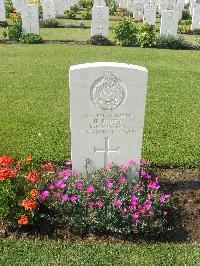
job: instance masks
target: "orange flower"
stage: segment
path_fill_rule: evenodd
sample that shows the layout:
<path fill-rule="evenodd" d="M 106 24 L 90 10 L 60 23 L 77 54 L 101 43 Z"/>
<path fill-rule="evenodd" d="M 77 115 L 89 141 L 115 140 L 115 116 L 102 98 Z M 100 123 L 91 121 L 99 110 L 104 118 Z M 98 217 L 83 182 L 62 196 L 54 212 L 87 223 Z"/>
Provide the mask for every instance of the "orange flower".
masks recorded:
<path fill-rule="evenodd" d="M 0 165 L 5 167 L 9 167 L 7 166 L 14 164 L 14 161 L 12 157 L 6 155 L 1 157 L 0 158 Z"/>
<path fill-rule="evenodd" d="M 27 176 L 26 175 L 26 180 L 32 182 L 32 183 L 36 183 L 40 178 L 41 176 L 40 172 L 36 171 L 38 170 L 34 170 L 30 172 L 29 172 Z"/>
<path fill-rule="evenodd" d="M 30 194 L 31 198 L 33 198 L 37 197 L 40 193 L 40 191 L 35 189 L 34 188 L 31 192 L 30 190 Z"/>
<path fill-rule="evenodd" d="M 54 165 L 51 163 L 47 163 L 43 165 L 42 164 L 42 168 L 49 174 L 54 173 Z"/>
<path fill-rule="evenodd" d="M 33 160 L 32 156 L 28 156 L 26 159 L 26 163 L 28 164 L 32 162 Z"/>
<path fill-rule="evenodd" d="M 21 224 L 25 225 L 28 224 L 28 217 L 25 215 L 21 215 L 21 220 L 18 220 L 18 224 L 23 225 Z"/>
<path fill-rule="evenodd" d="M 32 198 L 31 200 L 24 200 L 22 201 L 22 205 L 25 209 L 26 210 L 30 210 L 35 209 L 37 205 L 36 200 L 35 202 Z"/>
<path fill-rule="evenodd" d="M 4 180 L 10 178 L 15 178 L 16 176 L 17 171 L 9 168 L 0 168 L 0 180 Z"/>

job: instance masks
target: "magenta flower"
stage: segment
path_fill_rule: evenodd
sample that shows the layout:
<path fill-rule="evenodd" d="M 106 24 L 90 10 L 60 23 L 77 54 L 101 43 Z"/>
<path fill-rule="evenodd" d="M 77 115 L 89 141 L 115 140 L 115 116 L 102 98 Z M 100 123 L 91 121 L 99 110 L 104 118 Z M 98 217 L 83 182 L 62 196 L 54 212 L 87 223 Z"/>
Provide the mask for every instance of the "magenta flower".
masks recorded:
<path fill-rule="evenodd" d="M 133 165 L 137 163 L 133 160 L 130 160 L 129 163 L 129 165 Z"/>
<path fill-rule="evenodd" d="M 46 190 L 47 191 L 43 191 L 42 194 L 43 196 L 48 197 L 50 193 L 50 192 Z"/>
<path fill-rule="evenodd" d="M 122 202 L 118 200 L 117 202 L 116 200 L 114 204 L 116 207 L 120 207 L 124 204 Z"/>
<path fill-rule="evenodd" d="M 131 216 L 132 218 L 137 219 L 139 218 L 139 213 L 135 212 L 137 213 L 131 214 Z"/>
<path fill-rule="evenodd" d="M 64 163 L 68 166 L 72 165 L 72 162 L 70 161 L 68 161 Z"/>
<path fill-rule="evenodd" d="M 95 204 L 99 207 L 104 207 L 105 206 L 104 202 L 98 202 Z"/>
<path fill-rule="evenodd" d="M 142 205 L 140 204 L 138 204 L 137 208 L 140 209 L 142 209 Z"/>
<path fill-rule="evenodd" d="M 76 186 L 76 188 L 81 189 L 79 190 L 83 189 L 83 186 L 85 186 L 81 183 L 77 183 Z"/>
<path fill-rule="evenodd" d="M 49 185 L 49 189 L 52 190 L 56 187 L 53 185 Z"/>
<path fill-rule="evenodd" d="M 137 224 L 141 221 L 139 219 L 135 219 L 135 223 Z"/>
<path fill-rule="evenodd" d="M 127 208 L 122 208 L 121 210 L 122 214 L 125 214 L 127 212 Z"/>
<path fill-rule="evenodd" d="M 150 180 L 152 177 L 152 176 L 148 174 L 147 176 L 146 174 L 146 179 Z"/>
<path fill-rule="evenodd" d="M 119 183 L 124 183 L 126 179 L 124 177 L 120 177 L 122 178 L 119 178 L 118 182 L 119 180 Z"/>
<path fill-rule="evenodd" d="M 91 185 L 87 188 L 86 193 L 90 193 L 94 192 L 95 189 L 94 186 Z"/>
<path fill-rule="evenodd" d="M 146 165 L 147 163 L 147 161 L 142 159 L 140 162 L 141 165 Z"/>
<path fill-rule="evenodd" d="M 137 196 L 133 195 L 131 199 L 131 203 L 134 205 L 136 205 L 138 203 L 138 199 L 139 199 Z"/>
<path fill-rule="evenodd" d="M 130 205 L 129 210 L 133 211 L 134 210 L 135 212 L 136 208 L 137 210 L 136 205 Z"/>
<path fill-rule="evenodd" d="M 93 202 L 88 202 L 88 204 L 87 204 L 89 208 L 91 208 L 95 206 L 95 203 Z"/>
<path fill-rule="evenodd" d="M 67 185 L 63 183 L 63 184 L 60 185 L 60 188 L 63 189 L 67 186 Z"/>
<path fill-rule="evenodd" d="M 108 163 L 106 166 L 107 169 L 109 169 L 113 168 L 113 163 Z"/>
<path fill-rule="evenodd" d="M 75 202 L 77 199 L 78 198 L 74 195 L 75 196 L 71 196 L 70 199 L 71 202 Z"/>
<path fill-rule="evenodd" d="M 61 195 L 61 193 L 59 192 L 57 192 L 56 195 L 59 199 Z"/>
<path fill-rule="evenodd" d="M 55 187 L 60 188 L 60 187 L 63 183 L 62 184 L 62 180 L 60 180 L 55 183 Z"/>
<path fill-rule="evenodd" d="M 67 195 L 64 195 L 61 197 L 62 201 L 67 201 L 69 199 Z"/>
<path fill-rule="evenodd" d="M 163 202 L 164 203 L 169 197 L 170 199 L 170 195 L 169 194 L 165 194 L 160 197 L 160 202 Z"/>
<path fill-rule="evenodd" d="M 80 176 L 79 175 L 78 171 L 74 170 L 73 175 L 76 177 Z"/>
<path fill-rule="evenodd" d="M 153 190 L 156 190 L 160 188 L 160 186 L 156 183 L 158 182 L 154 182 L 150 184 L 147 186 L 147 187 Z"/>
<path fill-rule="evenodd" d="M 141 175 L 142 177 L 146 177 L 147 173 L 145 171 L 141 171 Z"/>
<path fill-rule="evenodd" d="M 128 166 L 124 164 L 123 164 L 121 165 L 120 166 L 120 170 L 124 172 L 128 169 Z"/>
<path fill-rule="evenodd" d="M 156 213 L 152 210 L 149 210 L 148 212 L 150 216 L 154 216 L 155 214 Z"/>
<path fill-rule="evenodd" d="M 164 211 L 163 214 L 165 216 L 167 216 L 168 212 Z"/>
<path fill-rule="evenodd" d="M 138 185 L 134 185 L 133 188 L 134 190 L 138 190 L 140 187 Z"/>
<path fill-rule="evenodd" d="M 146 210 L 144 208 L 140 210 L 141 214 L 145 214 Z"/>
<path fill-rule="evenodd" d="M 114 185 L 113 182 L 108 182 L 106 185 L 106 186 L 108 189 L 112 189 Z"/>
<path fill-rule="evenodd" d="M 116 189 L 114 192 L 118 194 L 119 193 L 122 191 L 120 189 Z"/>
<path fill-rule="evenodd" d="M 155 195 L 154 194 L 150 194 L 150 199 L 155 197 Z"/>

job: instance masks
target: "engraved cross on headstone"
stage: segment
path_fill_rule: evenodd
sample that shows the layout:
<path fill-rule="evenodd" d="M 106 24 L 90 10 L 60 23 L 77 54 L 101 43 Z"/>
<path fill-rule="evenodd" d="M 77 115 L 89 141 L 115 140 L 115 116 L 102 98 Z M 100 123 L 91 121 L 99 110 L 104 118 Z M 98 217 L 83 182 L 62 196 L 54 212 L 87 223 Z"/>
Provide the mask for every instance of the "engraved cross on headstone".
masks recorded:
<path fill-rule="evenodd" d="M 110 148 L 110 139 L 109 137 L 105 137 L 105 148 L 103 149 L 99 149 L 95 147 L 94 148 L 94 153 L 104 153 L 104 166 L 106 166 L 108 162 L 109 157 L 109 153 L 115 153 L 119 154 L 119 145 L 117 148 L 113 149 Z"/>

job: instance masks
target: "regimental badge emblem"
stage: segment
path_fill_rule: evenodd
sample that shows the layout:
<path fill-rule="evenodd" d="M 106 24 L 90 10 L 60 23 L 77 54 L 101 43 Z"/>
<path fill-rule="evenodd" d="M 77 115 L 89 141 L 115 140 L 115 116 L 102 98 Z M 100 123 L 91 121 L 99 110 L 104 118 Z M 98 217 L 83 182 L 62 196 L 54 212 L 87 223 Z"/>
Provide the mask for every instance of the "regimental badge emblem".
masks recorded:
<path fill-rule="evenodd" d="M 105 72 L 104 76 L 96 80 L 93 84 L 91 88 L 91 99 L 94 104 L 99 108 L 106 111 L 114 110 L 120 107 L 124 102 L 127 96 L 127 90 L 125 84 L 122 83 L 114 74 L 109 72 Z"/>

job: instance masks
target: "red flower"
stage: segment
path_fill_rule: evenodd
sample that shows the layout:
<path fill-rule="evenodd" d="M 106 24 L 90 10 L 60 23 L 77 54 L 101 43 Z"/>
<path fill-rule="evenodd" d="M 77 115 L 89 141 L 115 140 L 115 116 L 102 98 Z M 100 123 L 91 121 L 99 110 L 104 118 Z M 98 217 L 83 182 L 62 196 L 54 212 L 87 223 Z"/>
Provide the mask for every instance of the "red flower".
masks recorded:
<path fill-rule="evenodd" d="M 18 224 L 23 225 L 21 224 L 25 225 L 28 224 L 28 217 L 25 215 L 21 215 L 21 220 L 18 220 Z"/>
<path fill-rule="evenodd" d="M 37 202 L 32 199 L 30 200 L 24 200 L 22 201 L 22 205 L 25 209 L 26 210 L 31 210 L 36 208 L 37 204 Z"/>
<path fill-rule="evenodd" d="M 30 172 L 29 172 L 27 176 L 26 175 L 26 180 L 32 182 L 32 183 L 36 183 L 40 178 L 41 176 L 40 172 L 36 171 L 38 170 L 34 170 Z"/>
<path fill-rule="evenodd" d="M 33 198 L 37 197 L 40 193 L 40 191 L 35 189 L 34 188 L 31 192 L 30 190 L 30 194 L 31 198 Z"/>
<path fill-rule="evenodd" d="M 0 158 L 0 165 L 5 167 L 9 167 L 7 166 L 14 164 L 14 161 L 12 157 L 6 155 L 1 157 Z"/>
<path fill-rule="evenodd" d="M 43 165 L 42 164 L 42 168 L 49 174 L 54 173 L 54 165 L 51 163 L 47 163 Z"/>

